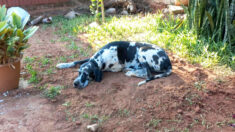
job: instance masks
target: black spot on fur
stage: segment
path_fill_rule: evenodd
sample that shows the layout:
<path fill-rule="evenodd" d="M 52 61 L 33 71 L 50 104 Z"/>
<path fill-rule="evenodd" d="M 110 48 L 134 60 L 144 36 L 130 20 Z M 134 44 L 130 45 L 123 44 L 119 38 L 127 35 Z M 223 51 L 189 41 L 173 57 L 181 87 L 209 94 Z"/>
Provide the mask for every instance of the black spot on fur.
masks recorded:
<path fill-rule="evenodd" d="M 163 60 L 160 65 L 160 69 L 161 71 L 165 71 L 169 69 L 170 68 L 171 70 L 172 66 L 171 63 L 168 57 L 164 59 Z"/>
<path fill-rule="evenodd" d="M 117 51 L 118 57 L 120 64 L 124 64 L 125 62 L 129 62 L 133 61 L 134 57 L 135 59 L 136 51 L 136 47 L 134 46 L 129 46 L 129 43 L 123 43 L 125 44 L 120 44 L 118 47 Z"/>
<path fill-rule="evenodd" d="M 107 67 L 111 68 L 113 65 L 114 64 L 111 64 Z"/>
<path fill-rule="evenodd" d="M 159 51 L 158 53 L 159 57 L 163 57 L 167 55 L 166 54 L 164 51 Z"/>
<path fill-rule="evenodd" d="M 102 70 L 105 69 L 106 65 L 104 62 L 102 65 Z"/>
<path fill-rule="evenodd" d="M 86 80 L 86 76 L 88 76 L 83 73 L 81 77 L 81 81 L 83 84 Z"/>
<path fill-rule="evenodd" d="M 143 57 L 146 61 L 146 57 L 144 56 Z"/>
<path fill-rule="evenodd" d="M 134 69 L 135 67 L 134 66 L 130 66 L 129 68 Z"/>
<path fill-rule="evenodd" d="M 145 52 L 151 49 L 155 49 L 154 48 L 149 46 L 148 46 L 141 47 L 142 51 Z"/>
<path fill-rule="evenodd" d="M 158 59 L 160 58 L 156 55 L 153 55 L 153 59 L 156 65 L 158 64 Z"/>

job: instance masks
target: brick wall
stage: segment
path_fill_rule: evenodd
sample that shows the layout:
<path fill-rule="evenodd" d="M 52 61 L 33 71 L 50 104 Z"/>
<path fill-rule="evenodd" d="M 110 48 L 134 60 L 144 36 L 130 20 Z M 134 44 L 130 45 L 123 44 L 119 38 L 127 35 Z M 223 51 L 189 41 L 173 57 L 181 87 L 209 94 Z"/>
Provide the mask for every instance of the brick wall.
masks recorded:
<path fill-rule="evenodd" d="M 70 0 L 0 0 L 0 5 L 6 5 L 7 7 L 18 6 L 26 6 L 33 5 L 46 4 L 55 3 L 66 2 Z"/>

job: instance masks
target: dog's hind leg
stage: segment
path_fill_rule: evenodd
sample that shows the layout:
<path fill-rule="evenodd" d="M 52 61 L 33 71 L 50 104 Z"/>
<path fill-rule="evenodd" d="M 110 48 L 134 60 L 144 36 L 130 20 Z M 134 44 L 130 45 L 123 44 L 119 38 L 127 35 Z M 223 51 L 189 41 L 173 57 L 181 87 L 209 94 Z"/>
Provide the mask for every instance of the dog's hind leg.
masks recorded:
<path fill-rule="evenodd" d="M 172 67 L 170 66 L 169 66 L 166 72 L 156 75 L 155 75 L 152 77 L 151 78 L 147 78 L 147 79 L 138 83 L 138 86 L 140 86 L 146 83 L 155 79 L 156 79 L 168 76 L 170 75 L 172 71 Z"/>
<path fill-rule="evenodd" d="M 74 67 L 79 64 L 80 65 L 89 61 L 91 59 L 84 59 L 86 60 L 77 61 L 66 63 L 60 63 L 55 66 L 60 69 L 61 69 Z"/>

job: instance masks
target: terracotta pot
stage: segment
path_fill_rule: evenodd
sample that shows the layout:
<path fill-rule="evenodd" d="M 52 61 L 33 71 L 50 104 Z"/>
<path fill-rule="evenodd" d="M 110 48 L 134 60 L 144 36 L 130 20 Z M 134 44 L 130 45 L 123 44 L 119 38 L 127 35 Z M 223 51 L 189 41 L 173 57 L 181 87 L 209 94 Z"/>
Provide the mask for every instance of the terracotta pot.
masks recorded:
<path fill-rule="evenodd" d="M 18 88 L 20 75 L 20 60 L 16 61 L 16 62 L 3 65 L 0 65 L 0 92 L 6 92 L 6 91 Z"/>
<path fill-rule="evenodd" d="M 175 5 L 179 6 L 184 5 L 184 6 L 188 6 L 189 2 L 189 0 L 175 0 Z"/>

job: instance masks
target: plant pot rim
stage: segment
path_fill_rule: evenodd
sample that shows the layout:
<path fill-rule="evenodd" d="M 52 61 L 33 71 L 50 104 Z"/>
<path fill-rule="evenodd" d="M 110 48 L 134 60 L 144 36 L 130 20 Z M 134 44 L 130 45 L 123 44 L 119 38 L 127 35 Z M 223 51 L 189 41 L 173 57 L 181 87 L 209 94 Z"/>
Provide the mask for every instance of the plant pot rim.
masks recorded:
<path fill-rule="evenodd" d="M 21 61 L 21 58 L 16 59 L 14 62 L 12 62 L 5 64 L 0 64 L 0 68 L 3 67 L 10 65 L 11 65 L 20 61 Z"/>

